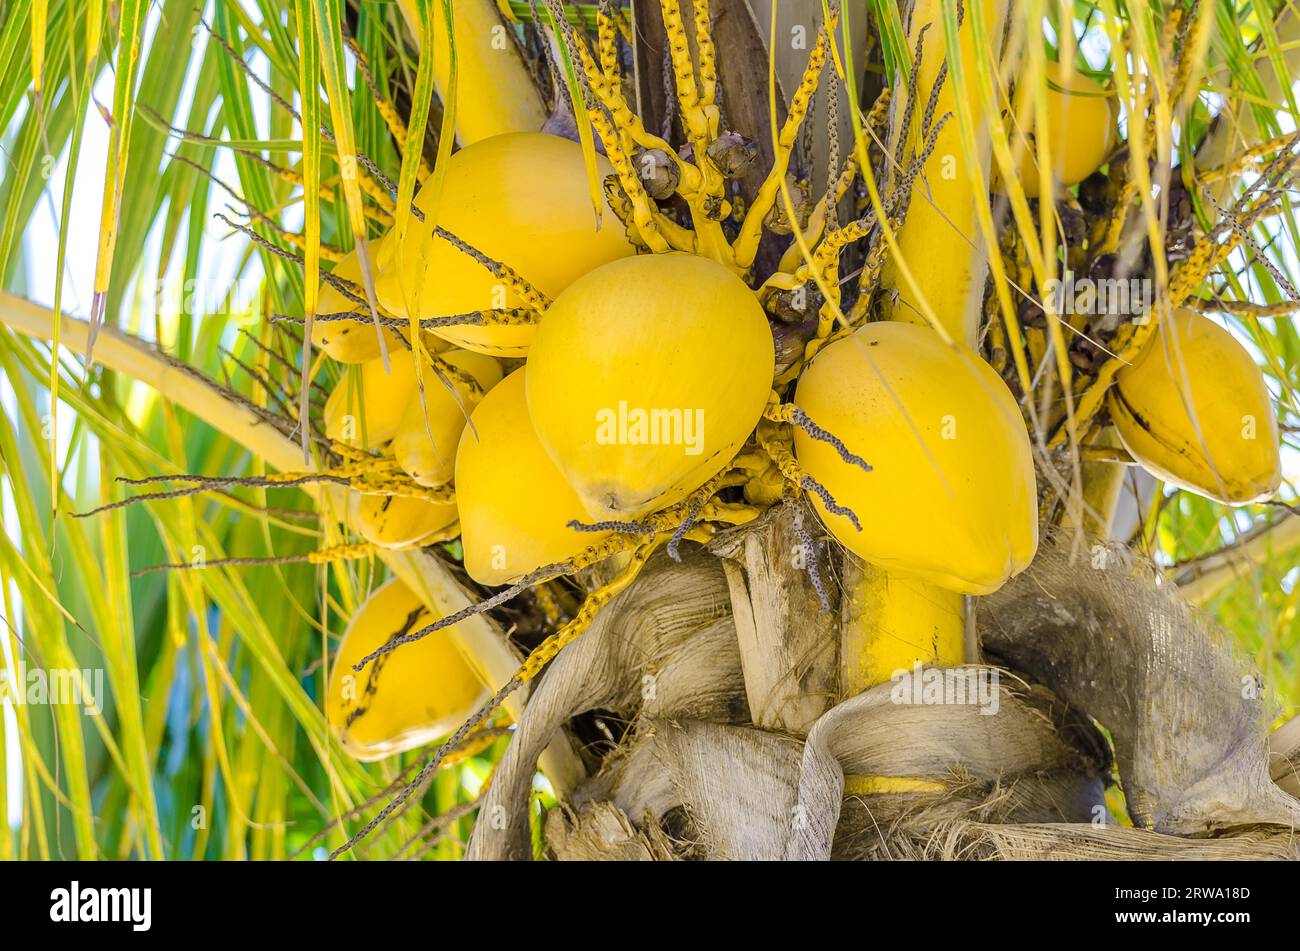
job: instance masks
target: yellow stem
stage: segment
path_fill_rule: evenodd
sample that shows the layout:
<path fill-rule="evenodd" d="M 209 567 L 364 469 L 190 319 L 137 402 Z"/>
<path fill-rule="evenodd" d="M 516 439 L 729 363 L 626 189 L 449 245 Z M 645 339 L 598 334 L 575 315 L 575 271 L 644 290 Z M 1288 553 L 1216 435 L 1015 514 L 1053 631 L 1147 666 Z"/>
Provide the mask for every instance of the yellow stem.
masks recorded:
<path fill-rule="evenodd" d="M 922 581 L 892 574 L 847 555 L 843 571 L 843 602 L 841 608 L 841 694 L 846 699 L 876 684 L 888 682 L 898 670 L 912 671 L 916 662 L 926 666 L 955 666 L 964 662 L 964 606 L 963 597 Z M 931 792 L 941 789 L 938 784 L 906 777 L 858 776 L 845 776 L 845 796 L 872 793 Z"/>
<path fill-rule="evenodd" d="M 843 613 L 846 620 L 842 641 L 841 674 L 843 685 L 861 685 L 854 693 L 873 685 L 888 681 L 897 670 L 910 670 L 916 661 L 952 666 L 963 662 L 964 650 L 962 636 L 964 615 L 961 597 L 924 582 L 898 575 L 864 563 L 854 564 L 851 574 L 856 582 L 846 595 Z"/>
<path fill-rule="evenodd" d="M 898 234 L 898 257 L 904 260 L 933 311 L 955 341 L 973 342 L 980 314 L 989 261 L 978 219 L 980 205 L 989 203 L 987 193 L 973 188 L 973 181 L 989 181 L 991 158 L 988 127 L 976 128 L 976 153 L 970 154 L 963 142 L 955 78 L 951 69 L 938 95 L 935 122 L 948 113 L 952 114 L 936 138 L 936 145 L 912 188 L 905 224 Z M 910 132 L 913 149 L 921 144 L 921 119 L 941 66 L 948 61 L 942 8 L 945 0 L 920 0 L 914 9 L 908 44 L 914 49 L 921 28 L 928 25 L 915 94 L 916 105 Z M 971 20 L 976 12 L 968 2 L 959 36 L 964 71 L 963 103 L 968 115 L 979 116 L 983 111 L 974 76 L 982 52 L 976 49 Z M 886 300 L 889 318 L 921 323 L 916 301 L 908 301 L 906 291 L 894 301 Z M 981 0 L 985 21 L 991 35 L 1000 35 L 1006 2 Z M 903 289 L 895 256 L 891 255 L 884 266 L 882 286 Z M 903 101 L 895 99 L 894 108 L 901 111 Z"/>
<path fill-rule="evenodd" d="M 547 119 L 540 95 L 505 26 L 493 0 L 454 0 L 453 28 L 457 58 L 457 95 L 455 118 L 458 141 L 464 146 L 495 135 L 511 132 L 539 131 Z M 444 97 L 450 81 L 448 36 L 439 0 L 434 0 L 434 9 L 430 17 L 434 42 L 434 82 L 440 97 Z M 413 35 L 418 37 L 420 31 L 419 0 L 399 0 L 399 6 Z"/>
<path fill-rule="evenodd" d="M 1106 428 L 1098 442 L 1102 448 L 1097 451 L 1098 458 L 1088 459 L 1088 453 L 1082 453 L 1084 460 L 1081 466 L 1082 492 L 1077 504 L 1068 504 L 1060 524 L 1066 529 L 1080 529 L 1090 538 L 1109 539 L 1114 518 L 1122 492 L 1127 466 L 1123 460 L 1127 454 L 1119 446 L 1118 439 L 1112 428 Z M 1114 458 L 1101 458 L 1105 453 L 1105 448 L 1111 448 Z"/>

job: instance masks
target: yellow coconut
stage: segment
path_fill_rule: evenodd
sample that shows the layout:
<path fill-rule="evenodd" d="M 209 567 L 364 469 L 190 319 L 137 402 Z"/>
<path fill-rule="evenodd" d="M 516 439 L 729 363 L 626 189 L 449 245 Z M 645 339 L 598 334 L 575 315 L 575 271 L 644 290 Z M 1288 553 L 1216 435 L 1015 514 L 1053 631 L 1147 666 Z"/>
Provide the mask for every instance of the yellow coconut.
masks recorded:
<path fill-rule="evenodd" d="M 853 553 L 893 573 L 911 575 L 953 591 L 987 595 L 1029 564 L 1038 545 L 1036 487 L 1029 439 L 1014 400 L 1003 381 L 978 355 L 963 347 L 948 346 L 930 327 L 898 322 L 872 323 L 821 350 L 799 380 L 795 400 L 800 409 L 873 467 L 870 472 L 842 460 L 835 448 L 796 429 L 795 450 L 800 465 L 861 521 L 860 532 L 847 516 L 829 512 L 819 497 L 813 500 L 831 533 Z"/>
<path fill-rule="evenodd" d="M 424 398 L 417 392 L 406 409 L 393 440 L 393 451 L 400 466 L 417 483 L 428 486 L 441 486 L 453 478 L 456 447 L 468 416 L 479 400 L 464 383 L 454 381 L 454 395 L 434 373 L 425 375 Z M 441 359 L 471 376 L 485 392 L 500 382 L 502 375 L 500 363 L 492 357 L 464 350 L 452 350 L 441 354 Z"/>
<path fill-rule="evenodd" d="M 451 638 L 451 629 L 440 631 L 400 647 L 357 672 L 352 669 L 355 663 L 393 638 L 420 630 L 436 620 L 415 593 L 396 577 L 374 591 L 352 617 L 333 662 L 325 706 L 328 722 L 348 752 L 359 760 L 372 761 L 427 744 L 456 730 L 486 699 L 488 693 L 462 657 Z"/>
<path fill-rule="evenodd" d="M 602 225 L 598 230 L 581 147 L 570 140 L 541 133 L 512 133 L 485 138 L 453 154 L 447 163 L 442 202 L 435 215 L 439 226 L 494 261 L 509 266 L 545 296 L 554 298 L 579 276 L 604 263 L 634 253 L 616 216 L 605 206 Z M 482 310 L 519 307 L 524 303 L 481 263 L 445 239 L 428 233 L 415 222 L 401 247 L 394 249 L 394 265 L 381 274 L 376 292 L 385 309 L 407 316 L 409 297 L 421 318 L 453 316 Z M 460 347 L 497 356 L 523 356 L 536 330 L 532 325 L 514 326 L 458 326 L 433 331 Z M 415 205 L 428 214 L 432 209 L 433 193 L 427 185 L 417 196 Z M 598 174 L 602 179 L 613 171 L 601 156 Z"/>
<path fill-rule="evenodd" d="M 431 543 L 436 540 L 454 535 L 453 526 L 457 518 L 456 502 L 434 502 L 405 496 L 364 494 L 353 492 L 349 503 L 351 527 L 367 541 L 384 548 L 398 549 Z"/>
<path fill-rule="evenodd" d="M 566 526 L 570 520 L 589 521 L 581 503 L 538 440 L 529 419 L 525 398 L 525 368 L 518 369 L 490 391 L 471 415 L 472 427 L 464 429 L 456 455 L 455 474 L 465 568 L 472 578 L 485 586 L 511 583 L 544 565 L 565 561 L 608 537 L 608 533 L 580 532 Z"/>
<path fill-rule="evenodd" d="M 1120 371 L 1108 396 L 1109 410 L 1125 448 L 1148 470 L 1163 480 L 1226 503 L 1239 504 L 1265 499 L 1279 487 L 1281 476 L 1279 435 L 1271 397 L 1255 359 L 1230 332 L 1212 320 L 1190 310 L 1179 309 L 1161 326 L 1134 363 Z"/>
<path fill-rule="evenodd" d="M 372 449 L 389 441 L 396 434 L 404 412 L 415 396 L 417 389 L 414 358 L 409 350 L 390 350 L 390 372 L 386 372 L 381 359 L 377 358 L 346 369 L 325 403 L 323 414 L 326 435 L 333 440 L 361 448 Z M 431 369 L 425 375 L 426 384 L 438 382 Z"/>
<path fill-rule="evenodd" d="M 753 292 L 729 270 L 707 258 L 675 253 L 643 256 L 613 262 L 577 280 L 548 309 L 529 355 L 527 383 L 529 413 L 540 439 L 591 515 L 601 519 L 637 517 L 681 500 L 725 467 L 752 433 L 770 392 L 774 367 L 774 345 L 767 319 Z"/>
<path fill-rule="evenodd" d="M 313 323 L 311 343 L 338 362 L 350 364 L 362 363 L 380 356 L 378 335 L 372 318 L 366 305 L 347 297 L 328 282 L 322 280 L 318 297 L 317 314 L 355 313 L 359 317 L 355 320 L 318 320 Z M 355 249 L 335 265 L 331 274 L 362 287 L 362 275 L 358 256 Z M 368 247 L 373 273 L 378 274 L 391 255 L 391 243 L 386 236 L 369 242 Z M 402 346 L 391 331 L 384 330 L 389 352 Z M 387 312 L 381 308 L 380 316 L 388 316 Z M 359 291 L 358 296 L 364 298 L 364 291 Z"/>
<path fill-rule="evenodd" d="M 1091 76 L 1050 61 L 1045 64 L 1047 122 L 1054 182 L 1065 187 L 1076 185 L 1104 164 L 1117 143 L 1116 99 Z M 1020 182 L 1029 198 L 1039 196 L 1039 181 L 1034 104 L 1025 100 L 1030 91 L 1029 84 L 1023 83 L 1017 88 L 1015 116 L 1025 116 L 1027 134 L 1013 139 L 1013 154 L 1018 156 Z"/>

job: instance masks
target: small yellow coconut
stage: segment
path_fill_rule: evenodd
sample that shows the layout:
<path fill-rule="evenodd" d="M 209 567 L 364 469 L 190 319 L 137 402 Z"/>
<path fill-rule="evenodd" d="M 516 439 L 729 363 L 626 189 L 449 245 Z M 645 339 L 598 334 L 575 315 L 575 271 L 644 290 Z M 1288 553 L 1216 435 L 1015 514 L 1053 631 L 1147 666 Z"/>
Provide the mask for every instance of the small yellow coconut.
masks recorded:
<path fill-rule="evenodd" d="M 358 448 L 373 449 L 389 441 L 396 433 L 404 413 L 416 394 L 417 386 L 414 357 L 409 350 L 395 350 L 389 352 L 390 372 L 386 372 L 381 358 L 377 358 L 345 370 L 325 404 L 323 412 L 325 433 L 329 438 Z M 425 375 L 426 384 L 439 382 L 431 369 Z"/>
<path fill-rule="evenodd" d="M 959 593 L 989 594 L 1030 563 L 1038 544 L 1036 488 L 1029 438 L 1013 398 L 999 376 L 973 351 L 947 345 L 930 327 L 897 322 L 872 323 L 821 350 L 799 380 L 794 402 L 819 426 L 830 432 L 873 467 L 870 472 L 844 461 L 833 446 L 795 430 L 795 452 L 802 467 L 860 520 L 860 532 L 845 515 L 831 513 L 816 495 L 814 501 L 831 533 L 853 553 L 891 572 L 914 576 Z"/>
<path fill-rule="evenodd" d="M 597 225 L 581 148 L 576 142 L 543 133 L 511 133 L 483 139 L 454 153 L 447 164 L 442 200 L 436 224 L 492 260 L 508 266 L 548 298 L 554 298 L 576 278 L 603 263 L 633 254 L 619 219 L 605 206 L 600 229 Z M 402 246 L 394 249 L 394 264 L 381 274 L 376 291 L 383 306 L 397 315 L 408 315 L 407 297 L 411 298 L 420 318 L 446 317 L 478 311 L 520 307 L 524 303 L 475 258 L 414 222 Z M 433 331 L 458 346 L 495 356 L 521 356 L 527 351 L 535 326 L 461 326 Z M 416 197 L 417 208 L 430 213 L 434 195 L 427 185 Z M 598 160 L 600 179 L 613 172 L 603 156 Z"/>
<path fill-rule="evenodd" d="M 538 440 L 530 422 L 525 399 L 525 368 L 520 368 L 505 379 L 486 395 L 471 417 L 472 427 L 464 429 L 456 455 L 455 476 L 466 571 L 479 583 L 487 585 L 511 584 L 541 566 L 565 561 L 608 537 L 608 533 L 580 532 L 566 526 L 570 520 L 589 521 L 577 497 Z"/>
<path fill-rule="evenodd" d="M 362 363 L 380 356 L 378 336 L 374 323 L 365 304 L 350 299 L 329 283 L 322 280 L 318 297 L 317 314 L 355 313 L 359 317 L 355 320 L 318 320 L 313 323 L 311 343 L 338 362 L 350 364 Z M 362 278 L 358 256 L 355 249 L 335 265 L 331 274 L 362 287 Z M 370 241 L 368 246 L 372 268 L 376 274 L 385 266 L 390 255 L 390 241 L 386 237 Z M 391 353 L 402 345 L 391 331 L 384 330 L 387 346 Z M 387 316 L 387 312 L 380 308 L 380 316 Z M 357 294 L 364 299 L 364 290 Z"/>
<path fill-rule="evenodd" d="M 1260 370 L 1252 356 L 1230 332 L 1212 320 L 1190 310 L 1178 309 L 1162 324 L 1134 363 L 1120 371 L 1108 396 L 1109 411 L 1125 447 L 1140 464 L 1159 478 L 1222 502 L 1240 504 L 1266 499 L 1279 487 L 1281 476 L 1279 436 L 1272 400 Z"/>
<path fill-rule="evenodd" d="M 706 258 L 672 252 L 615 261 L 575 281 L 548 309 L 528 357 L 528 408 L 537 434 L 592 516 L 601 519 L 634 518 L 680 501 L 727 465 L 754 430 L 770 392 L 774 367 L 774 343 L 766 317 L 753 292 L 729 270 Z"/>
<path fill-rule="evenodd" d="M 1105 163 L 1117 142 L 1117 110 L 1115 98 L 1091 76 L 1050 61 L 1045 64 L 1047 122 L 1054 182 L 1060 186 L 1068 187 L 1079 183 Z M 1026 115 L 1027 134 L 1012 139 L 1013 153 L 1019 160 L 1019 180 L 1028 197 L 1039 196 L 1039 177 L 1033 101 L 1025 101 L 1030 92 L 1028 84 L 1021 84 L 1016 90 L 1016 116 Z"/>
<path fill-rule="evenodd" d="M 396 577 L 373 592 L 352 617 L 333 662 L 325 706 L 328 723 L 349 753 L 361 761 L 373 761 L 424 745 L 453 732 L 487 699 L 487 691 L 462 657 L 451 638 L 451 629 L 436 632 L 374 660 L 359 673 L 351 668 L 364 657 L 397 636 L 416 632 L 436 620 L 415 593 Z"/>
<path fill-rule="evenodd" d="M 457 506 L 455 502 L 435 502 L 404 496 L 353 493 L 349 502 L 351 527 L 365 539 L 383 548 L 398 549 L 431 543 L 454 535 L 453 526 L 457 518 Z"/>
<path fill-rule="evenodd" d="M 434 373 L 425 375 L 424 398 L 417 392 L 406 409 L 393 440 L 393 451 L 400 466 L 417 483 L 428 486 L 439 486 L 451 480 L 454 473 L 455 451 L 467 418 L 482 397 L 474 395 L 465 383 L 453 381 L 454 395 Z M 500 363 L 492 357 L 464 350 L 451 350 L 440 355 L 441 359 L 471 376 L 479 385 L 484 393 L 500 382 L 502 375 Z"/>

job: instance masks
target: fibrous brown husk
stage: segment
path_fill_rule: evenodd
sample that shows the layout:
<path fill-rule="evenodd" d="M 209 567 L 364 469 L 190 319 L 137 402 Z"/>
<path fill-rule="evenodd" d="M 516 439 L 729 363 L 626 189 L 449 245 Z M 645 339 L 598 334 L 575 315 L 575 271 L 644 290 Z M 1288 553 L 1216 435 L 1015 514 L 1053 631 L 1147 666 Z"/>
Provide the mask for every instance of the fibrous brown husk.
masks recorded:
<path fill-rule="evenodd" d="M 698 852 L 714 859 L 830 859 L 835 841 L 860 827 L 876 829 L 918 806 L 917 795 L 873 797 L 871 815 L 859 812 L 847 828 L 840 821 L 845 774 L 907 776 L 929 779 L 943 787 L 943 792 L 923 798 L 931 804 L 961 800 L 960 808 L 949 806 L 944 817 L 965 813 L 971 795 L 982 800 L 1000 783 L 1042 784 L 1044 776 L 1056 777 L 1052 796 L 1001 793 L 1002 815 L 1019 815 L 1021 806 L 1036 818 L 1088 819 L 1102 797 L 1098 737 L 1090 755 L 1061 739 L 1080 730 L 1060 730 L 1060 720 L 1072 716 L 1043 690 L 1004 691 L 997 714 L 986 717 L 976 705 L 925 706 L 892 702 L 889 683 L 840 704 L 818 720 L 807 740 L 746 726 L 690 721 L 640 722 L 628 748 L 574 795 L 578 804 L 609 800 L 629 815 L 664 816 L 680 806 L 689 818 Z"/>
<path fill-rule="evenodd" d="M 1293 718 L 1269 735 L 1270 776 L 1283 791 L 1294 797 L 1300 797 L 1300 715 Z"/>
<path fill-rule="evenodd" d="M 991 715 L 973 703 L 928 705 L 896 702 L 892 685 L 886 682 L 840 704 L 817 721 L 803 750 L 796 810 L 803 820 L 792 837 L 784 857 L 794 859 L 830 859 L 837 832 L 845 775 L 909 777 L 949 783 L 956 770 L 989 789 L 1025 777 L 1062 772 L 1078 777 L 1079 790 L 1064 803 L 1068 810 L 1055 817 L 1072 820 L 1089 816 L 1104 792 L 1097 779 L 1104 765 L 1102 745 L 1059 700 L 1044 691 L 1001 687 L 997 712 Z M 1086 737 L 1088 750 L 1078 741 Z"/>
<path fill-rule="evenodd" d="M 653 558 L 635 584 L 615 598 L 577 641 L 561 652 L 538 681 L 511 742 L 485 795 L 466 857 L 480 859 L 530 858 L 531 854 L 527 803 L 539 754 L 568 719 L 587 710 L 604 709 L 631 720 L 644 706 L 661 715 L 722 718 L 745 717 L 745 703 L 726 584 L 718 562 L 695 550 L 677 564 L 665 557 Z"/>
<path fill-rule="evenodd" d="M 1000 676 L 997 713 L 987 716 L 978 705 L 897 703 L 886 683 L 817 714 L 826 701 L 798 696 L 811 681 L 798 658 L 818 639 L 808 633 L 808 589 L 775 597 L 763 588 L 783 573 L 754 563 L 755 548 L 742 536 L 721 547 L 735 558 L 725 573 L 714 554 L 692 549 L 679 565 L 661 557 L 555 660 L 536 688 L 484 801 L 468 854 L 476 858 L 522 858 L 530 855 L 527 804 L 538 753 L 569 717 L 586 709 L 608 709 L 630 723 L 621 745 L 546 823 L 547 849 L 557 858 L 869 859 L 1040 858 L 1295 858 L 1298 802 L 1269 781 L 1265 738 L 1267 709 L 1245 667 L 1216 632 L 1151 571 L 1115 549 L 1081 565 L 1062 547 L 1048 542 L 1028 572 L 979 605 L 980 630 Z M 935 784 L 935 792 L 844 797 L 845 775 L 916 777 Z M 1097 723 L 1109 729 L 1137 830 L 1113 825 L 1102 796 L 1112 757 Z M 749 650 L 766 641 L 783 649 L 777 663 L 756 681 L 743 668 L 733 606 L 765 620 L 746 619 Z M 758 544 L 777 553 L 789 542 L 773 524 L 789 514 L 776 512 L 752 527 Z M 782 725 L 755 726 L 750 710 L 809 711 Z M 745 694 L 750 682 L 786 691 L 776 708 Z M 780 603 L 801 616 L 784 623 L 769 608 Z M 838 613 L 817 616 L 835 638 Z M 968 667 L 965 671 L 989 678 L 991 667 Z"/>
<path fill-rule="evenodd" d="M 920 823 L 914 830 L 905 826 L 894 829 L 889 844 L 893 858 L 912 860 L 1124 861 L 1244 861 L 1300 859 L 1300 841 L 1292 834 L 1274 827 L 1245 829 L 1234 835 L 1216 839 L 1184 838 L 1116 825 L 1093 824 L 1001 824 L 960 820 L 937 823 Z"/>
<path fill-rule="evenodd" d="M 1233 826 L 1274 823 L 1290 826 L 1300 823 L 1300 802 L 1282 792 L 1269 778 L 1265 728 L 1271 713 L 1257 679 L 1219 633 L 1148 566 L 1121 549 L 1098 545 L 1077 555 L 1064 543 L 1047 543 L 1027 571 L 978 605 L 982 643 L 991 656 L 1046 686 L 1105 726 L 1112 735 L 1130 813 L 1136 825 L 1171 834 L 1200 834 Z"/>
<path fill-rule="evenodd" d="M 551 811 L 546 817 L 545 836 L 555 859 L 565 861 L 673 861 L 679 856 L 657 822 L 643 822 L 639 829 L 614 803 L 597 802 L 581 810 L 575 810 L 563 805 Z"/>
<path fill-rule="evenodd" d="M 727 579 L 751 719 L 755 726 L 805 737 L 813 722 L 833 704 L 839 689 L 838 630 L 830 618 L 839 610 L 838 588 L 821 574 L 829 566 L 813 535 L 820 527 L 810 507 L 795 502 L 775 507 L 742 530 L 721 534 L 708 548 L 721 556 Z"/>

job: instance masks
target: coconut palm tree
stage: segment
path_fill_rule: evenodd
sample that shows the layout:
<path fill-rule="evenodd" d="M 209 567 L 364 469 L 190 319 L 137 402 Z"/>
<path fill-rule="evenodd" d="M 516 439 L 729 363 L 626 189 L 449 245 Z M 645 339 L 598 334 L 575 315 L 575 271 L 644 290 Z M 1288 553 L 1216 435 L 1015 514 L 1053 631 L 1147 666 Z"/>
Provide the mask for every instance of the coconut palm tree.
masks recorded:
<path fill-rule="evenodd" d="M 1294 96 L 1300 19 L 1286 2 L 675 0 L 564 4 L 559 0 L 0 0 L 0 262 L 0 479 L 4 636 L 0 858 L 1296 858 L 1300 690 L 1295 471 L 1297 380 Z"/>

